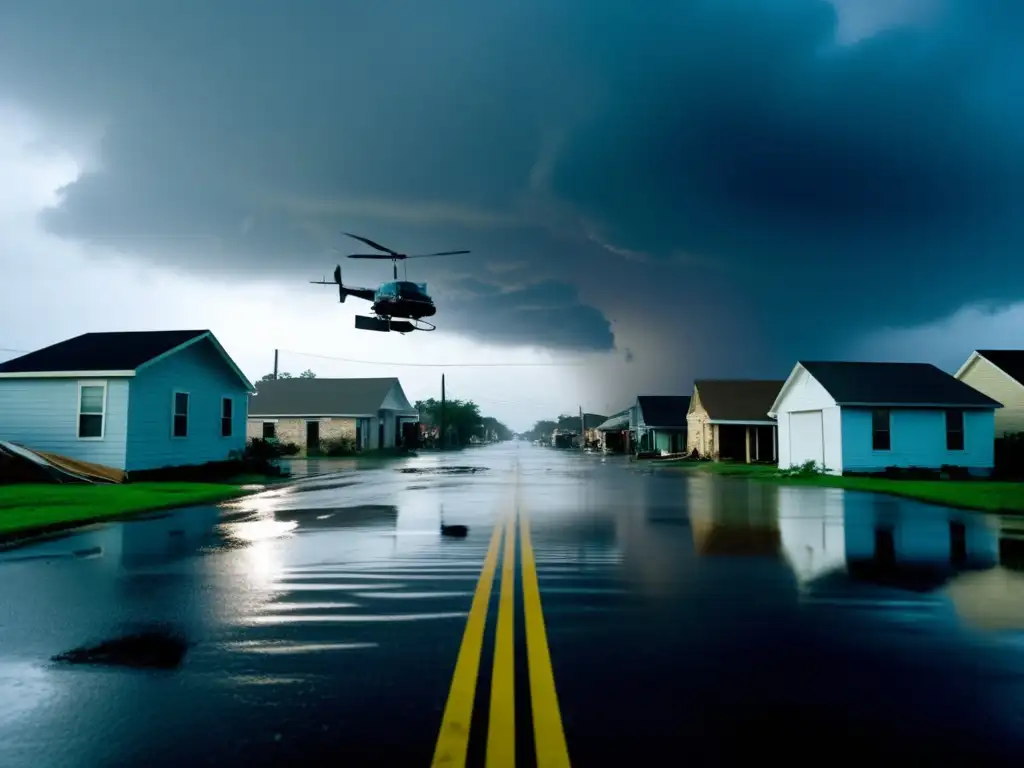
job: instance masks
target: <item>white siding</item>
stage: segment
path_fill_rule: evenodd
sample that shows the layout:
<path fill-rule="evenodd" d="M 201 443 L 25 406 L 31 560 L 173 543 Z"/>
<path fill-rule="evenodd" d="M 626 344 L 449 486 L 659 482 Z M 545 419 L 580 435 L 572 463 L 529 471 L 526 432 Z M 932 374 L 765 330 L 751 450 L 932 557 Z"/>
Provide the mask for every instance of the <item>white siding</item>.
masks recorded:
<path fill-rule="evenodd" d="M 811 459 L 836 474 L 841 473 L 843 468 L 842 445 L 842 425 L 840 411 L 834 399 L 817 380 L 801 367 L 797 367 L 783 388 L 777 408 L 778 418 L 778 466 L 783 469 L 800 466 Z"/>
<path fill-rule="evenodd" d="M 978 356 L 957 376 L 960 380 L 1003 405 L 1001 409 L 995 411 L 995 435 L 1000 438 L 1006 433 L 1024 432 L 1024 387 L 986 359 Z"/>
<path fill-rule="evenodd" d="M 70 458 L 125 470 L 129 387 L 127 378 L 107 379 L 104 433 L 102 439 L 78 439 L 78 415 L 79 379 L 49 378 L 35 379 L 20 378 L 16 379 L 0 379 L 0 438 L 23 445 L 31 449 L 59 454 Z"/>

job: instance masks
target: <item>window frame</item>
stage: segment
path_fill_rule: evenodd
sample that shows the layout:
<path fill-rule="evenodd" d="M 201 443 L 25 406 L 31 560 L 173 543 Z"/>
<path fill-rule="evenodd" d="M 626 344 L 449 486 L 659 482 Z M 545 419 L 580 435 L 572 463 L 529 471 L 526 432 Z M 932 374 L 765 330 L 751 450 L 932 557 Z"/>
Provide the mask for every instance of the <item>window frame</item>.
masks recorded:
<path fill-rule="evenodd" d="M 232 438 L 234 434 L 233 426 L 235 413 L 234 404 L 234 398 L 228 394 L 221 397 L 220 422 L 220 434 L 221 438 Z M 229 404 L 229 413 L 226 417 L 224 413 L 225 403 Z M 225 424 L 227 427 L 227 433 L 225 433 Z"/>
<path fill-rule="evenodd" d="M 175 390 L 172 392 L 171 405 L 171 430 L 170 428 L 171 439 L 178 440 L 186 439 L 189 437 L 190 425 L 191 395 L 189 391 Z M 185 435 L 176 435 L 176 420 L 179 415 L 177 412 L 177 401 L 178 395 L 185 395 L 187 399 L 186 401 L 185 420 Z"/>
<path fill-rule="evenodd" d="M 944 413 L 944 421 L 946 440 L 946 450 L 950 452 L 962 452 L 966 450 L 965 431 L 965 414 L 963 409 L 946 409 Z M 953 414 L 959 414 L 959 430 L 950 430 L 950 416 Z M 950 436 L 959 434 L 959 447 L 951 447 Z"/>
<path fill-rule="evenodd" d="M 108 407 L 108 380 L 79 380 L 77 384 L 76 429 L 76 438 L 81 441 L 101 441 L 105 439 L 106 429 L 106 419 Z M 95 415 L 82 412 L 82 389 L 99 387 L 103 389 L 102 402 L 101 420 L 100 436 L 82 436 L 81 419 L 83 415 Z"/>
<path fill-rule="evenodd" d="M 277 439 L 277 420 L 271 421 L 265 420 L 261 422 L 261 439 L 266 440 L 273 439 Z M 271 426 L 272 435 L 268 437 L 266 433 L 268 424 Z"/>
<path fill-rule="evenodd" d="M 872 451 L 879 452 L 891 452 L 892 448 L 891 428 L 892 424 L 892 411 L 888 408 L 873 408 L 871 411 L 871 433 Z M 881 430 L 877 429 L 875 424 L 876 414 L 886 413 L 886 430 Z M 877 447 L 876 436 L 884 432 L 886 436 L 886 447 Z"/>

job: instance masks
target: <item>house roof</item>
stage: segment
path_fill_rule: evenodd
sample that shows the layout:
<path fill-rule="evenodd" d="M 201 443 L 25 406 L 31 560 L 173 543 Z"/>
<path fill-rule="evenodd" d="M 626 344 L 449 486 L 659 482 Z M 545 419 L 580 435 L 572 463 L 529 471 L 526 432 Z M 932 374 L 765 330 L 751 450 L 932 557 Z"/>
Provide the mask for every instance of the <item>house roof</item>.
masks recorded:
<path fill-rule="evenodd" d="M 629 424 L 629 410 L 627 409 L 614 415 L 601 424 L 597 428 L 598 431 L 613 431 L 628 428 Z"/>
<path fill-rule="evenodd" d="M 921 405 L 985 408 L 1002 407 L 999 403 L 933 365 L 925 363 L 827 362 L 802 362 L 798 364 L 809 372 L 828 392 L 838 405 L 917 406 Z"/>
<path fill-rule="evenodd" d="M 160 331 L 98 332 L 86 333 L 23 355 L 0 364 L 0 377 L 20 377 L 92 374 L 114 376 L 132 376 L 135 371 L 207 338 L 248 390 L 252 392 L 252 385 L 209 330 L 166 330 Z"/>
<path fill-rule="evenodd" d="M 11 373 L 81 371 L 133 371 L 143 364 L 209 332 L 205 330 L 174 330 L 170 331 L 148 331 L 87 333 L 37 350 L 0 364 L 0 372 Z"/>
<path fill-rule="evenodd" d="M 689 408 L 690 396 L 638 396 L 638 402 L 643 418 L 644 424 L 651 427 L 684 427 L 688 424 L 686 419 Z"/>
<path fill-rule="evenodd" d="M 376 416 L 394 385 L 400 381 L 394 377 L 383 378 L 363 378 L 341 379 L 319 378 L 292 378 L 262 381 L 257 384 L 256 393 L 249 398 L 249 416 Z"/>
<path fill-rule="evenodd" d="M 583 417 L 584 429 L 594 429 L 599 425 L 607 421 L 608 417 L 603 415 L 588 413 L 584 413 Z"/>
<path fill-rule="evenodd" d="M 769 421 L 767 414 L 786 381 L 781 380 L 696 380 L 695 386 L 700 403 L 712 421 L 760 422 Z"/>
<path fill-rule="evenodd" d="M 1020 384 L 1024 385 L 1024 350 L 978 350 L 977 354 L 986 359 Z"/>

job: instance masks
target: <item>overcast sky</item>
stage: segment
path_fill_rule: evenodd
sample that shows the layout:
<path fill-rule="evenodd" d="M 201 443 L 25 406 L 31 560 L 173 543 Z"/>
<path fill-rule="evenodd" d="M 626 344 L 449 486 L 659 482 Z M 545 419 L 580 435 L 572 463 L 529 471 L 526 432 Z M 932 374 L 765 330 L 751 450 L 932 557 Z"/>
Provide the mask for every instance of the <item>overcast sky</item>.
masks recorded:
<path fill-rule="evenodd" d="M 685 0 L 645 3 L 598 0 L 377 0 L 373 2 L 254 0 L 38 0 L 0 7 L 0 348 L 0 359 L 89 330 L 210 327 L 252 378 L 269 371 L 278 347 L 282 369 L 331 376 L 399 375 L 411 399 L 438 395 L 443 370 L 451 397 L 468 397 L 515 428 L 577 407 L 610 414 L 639 394 L 687 394 L 694 377 L 784 377 L 798 358 L 917 359 L 955 368 L 975 347 L 1020 346 L 1024 241 L 1024 4 L 1002 0 Z M 333 271 L 345 229 L 408 252 L 469 248 L 473 254 L 410 263 L 410 278 L 428 282 L 439 308 L 435 334 L 385 335 L 354 330 L 357 300 L 340 305 L 331 289 L 307 283 Z M 390 263 L 345 262 L 345 281 L 371 287 L 389 276 Z"/>

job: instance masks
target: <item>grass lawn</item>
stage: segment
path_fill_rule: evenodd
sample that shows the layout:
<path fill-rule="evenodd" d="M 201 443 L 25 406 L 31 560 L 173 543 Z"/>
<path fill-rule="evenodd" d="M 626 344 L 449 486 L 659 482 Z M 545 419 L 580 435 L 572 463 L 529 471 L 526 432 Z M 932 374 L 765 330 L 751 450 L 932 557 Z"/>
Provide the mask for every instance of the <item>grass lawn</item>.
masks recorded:
<path fill-rule="evenodd" d="M 703 462 L 673 462 L 668 465 L 688 471 L 703 471 L 727 476 L 746 477 L 753 479 L 790 485 L 843 488 L 853 490 L 885 493 L 908 497 L 928 502 L 991 512 L 1024 513 L 1024 483 L 1014 482 L 925 480 L 898 480 L 882 478 L 829 476 L 787 477 L 778 475 L 774 466 Z"/>
<path fill-rule="evenodd" d="M 36 529 L 67 527 L 126 514 L 157 509 L 217 502 L 241 495 L 239 485 L 229 484 L 171 482 L 141 483 L 118 485 L 52 485 L 20 484 L 0 486 L 0 536 L 30 532 Z"/>

